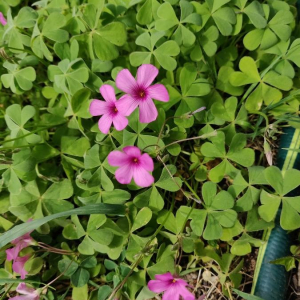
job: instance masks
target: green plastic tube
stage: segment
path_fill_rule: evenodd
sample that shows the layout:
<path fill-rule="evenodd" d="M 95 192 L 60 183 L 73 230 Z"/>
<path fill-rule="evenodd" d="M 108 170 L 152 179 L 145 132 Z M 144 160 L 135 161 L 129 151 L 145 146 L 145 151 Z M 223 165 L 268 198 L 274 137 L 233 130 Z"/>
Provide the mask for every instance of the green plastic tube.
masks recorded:
<path fill-rule="evenodd" d="M 276 265 L 269 263 L 272 261 L 290 254 L 291 238 L 289 233 L 281 228 L 279 221 L 281 210 L 279 210 L 275 221 L 275 227 L 271 230 L 266 231 L 264 235 L 265 245 L 260 248 L 254 276 L 254 283 L 252 289 L 253 294 L 265 300 L 285 300 L 288 284 L 288 279 L 289 275 L 284 266 Z M 280 140 L 280 147 L 277 159 L 277 166 L 281 169 L 283 173 L 287 170 L 293 168 L 300 169 L 300 153 L 292 150 L 298 150 L 300 147 L 300 130 L 289 127 L 291 128 L 285 128 Z M 293 191 L 293 194 L 299 194 L 299 191 Z"/>

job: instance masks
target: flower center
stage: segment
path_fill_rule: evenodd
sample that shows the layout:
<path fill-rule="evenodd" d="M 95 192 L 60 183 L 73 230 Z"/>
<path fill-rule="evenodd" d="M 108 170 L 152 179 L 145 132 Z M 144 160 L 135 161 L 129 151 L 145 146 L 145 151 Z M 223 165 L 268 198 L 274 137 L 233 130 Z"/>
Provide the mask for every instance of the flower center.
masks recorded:
<path fill-rule="evenodd" d="M 134 97 L 138 99 L 136 100 L 145 100 L 147 96 L 147 90 L 143 87 L 138 87 L 136 91 L 135 92 Z"/>
<path fill-rule="evenodd" d="M 114 105 L 116 104 L 112 104 L 110 107 L 110 114 L 114 116 L 118 113 L 118 110 L 116 106 Z"/>
<path fill-rule="evenodd" d="M 137 158 L 133 158 L 133 161 L 136 165 L 138 163 L 138 159 Z"/>
<path fill-rule="evenodd" d="M 176 281 L 176 279 L 174 279 L 173 278 L 172 283 L 175 283 Z"/>
<path fill-rule="evenodd" d="M 140 97 L 144 97 L 145 95 L 145 91 L 140 91 L 139 94 Z"/>

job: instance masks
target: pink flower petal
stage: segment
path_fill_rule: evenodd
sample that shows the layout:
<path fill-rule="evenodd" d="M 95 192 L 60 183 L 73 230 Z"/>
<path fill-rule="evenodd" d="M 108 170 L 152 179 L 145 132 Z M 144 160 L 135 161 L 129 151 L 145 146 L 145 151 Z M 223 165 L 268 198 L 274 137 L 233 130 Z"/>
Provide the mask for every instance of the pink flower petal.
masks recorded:
<path fill-rule="evenodd" d="M 154 182 L 154 177 L 146 171 L 146 170 L 139 166 L 140 167 L 135 167 L 133 171 L 133 177 L 136 184 L 141 187 L 146 187 L 151 186 Z"/>
<path fill-rule="evenodd" d="M 158 74 L 158 69 L 154 66 L 150 64 L 143 64 L 138 68 L 137 75 L 137 81 L 138 85 L 144 88 L 148 88 L 157 76 Z"/>
<path fill-rule="evenodd" d="M 154 166 L 153 159 L 146 153 L 145 153 L 140 157 L 141 167 L 142 167 L 146 170 L 152 172 L 154 170 Z M 167 274 L 164 274 L 160 276 L 164 276 Z"/>
<path fill-rule="evenodd" d="M 116 103 L 116 107 L 120 113 L 121 113 L 126 116 L 128 116 L 136 109 L 140 102 L 134 99 L 129 95 L 123 95 Z"/>
<path fill-rule="evenodd" d="M 30 233 L 33 231 L 31 231 L 29 232 L 18 238 L 17 238 L 10 243 L 17 245 L 15 244 L 21 243 L 22 245 L 24 244 L 27 246 L 23 246 L 23 248 L 22 249 L 28 246 L 33 240 L 31 236 L 30 237 Z M 29 222 L 33 219 L 31 219 L 26 222 Z"/>
<path fill-rule="evenodd" d="M 140 102 L 139 107 L 139 119 L 141 123 L 149 123 L 156 120 L 156 119 L 158 115 L 157 109 L 152 99 L 148 98 L 147 100 Z"/>
<path fill-rule="evenodd" d="M 105 114 L 108 112 L 108 106 L 106 102 L 104 101 L 102 101 L 95 99 L 91 102 L 89 109 L 89 111 L 92 116 L 97 116 Z"/>
<path fill-rule="evenodd" d="M 12 247 L 14 248 L 8 249 L 6 251 L 7 257 L 7 261 L 10 261 L 16 259 L 18 255 L 19 251 L 17 251 L 16 247 Z"/>
<path fill-rule="evenodd" d="M 182 297 L 185 300 L 195 300 L 195 296 L 189 291 L 184 287 L 180 288 L 177 288 L 177 289 L 179 293 Z"/>
<path fill-rule="evenodd" d="M 25 295 L 20 295 L 22 296 L 16 296 L 12 298 L 9 298 L 9 300 L 37 300 L 39 299 L 39 295 L 38 297 L 29 295 L 23 296 Z"/>
<path fill-rule="evenodd" d="M 123 115 L 119 113 L 117 114 L 113 117 L 113 122 L 114 126 L 116 129 L 116 130 L 120 131 L 124 129 L 128 124 L 128 119 Z"/>
<path fill-rule="evenodd" d="M 25 283 L 20 283 L 17 288 L 16 291 L 23 295 L 12 297 L 14 298 L 10 298 L 10 300 L 36 300 L 40 299 L 39 293 L 34 289 L 29 287 L 27 287 Z"/>
<path fill-rule="evenodd" d="M 172 285 L 163 295 L 162 300 L 178 300 L 180 299 L 180 295 L 177 290 L 175 285 Z"/>
<path fill-rule="evenodd" d="M 168 272 L 164 274 L 157 274 L 155 275 L 155 279 L 163 281 L 172 281 L 174 279 L 173 275 L 169 272 Z"/>
<path fill-rule="evenodd" d="M 167 290 L 170 287 L 171 283 L 166 281 L 156 280 L 150 280 L 148 284 L 148 289 L 155 293 L 160 293 Z"/>
<path fill-rule="evenodd" d="M 135 157 L 138 158 L 141 156 L 141 151 L 138 147 L 132 146 L 127 146 L 123 148 L 124 153 L 125 153 L 129 156 Z"/>
<path fill-rule="evenodd" d="M 115 173 L 115 176 L 117 181 L 122 184 L 129 184 L 131 182 L 133 175 L 133 171 L 130 165 L 128 164 L 121 166 Z"/>
<path fill-rule="evenodd" d="M 128 157 L 125 153 L 118 151 L 114 151 L 110 152 L 107 158 L 108 159 L 108 163 L 112 166 L 123 166 L 127 164 L 128 164 Z"/>
<path fill-rule="evenodd" d="M 7 23 L 7 21 L 3 15 L 1 11 L 0 14 L 0 22 L 4 27 Z"/>
<path fill-rule="evenodd" d="M 169 94 L 165 86 L 161 84 L 155 84 L 147 88 L 148 95 L 150 98 L 165 102 L 168 102 L 169 100 Z"/>
<path fill-rule="evenodd" d="M 25 283 L 21 283 L 17 286 L 16 290 L 17 292 L 22 294 L 25 295 L 30 295 L 36 292 L 34 288 L 27 287 Z"/>
<path fill-rule="evenodd" d="M 133 94 L 136 88 L 137 88 L 137 84 L 136 81 L 128 69 L 122 69 L 118 74 L 115 81 L 116 83 L 117 88 L 122 91 L 129 94 Z"/>
<path fill-rule="evenodd" d="M 178 278 L 177 277 L 176 282 L 177 286 L 184 287 L 188 285 L 188 284 L 185 280 Z"/>
<path fill-rule="evenodd" d="M 21 275 L 21 279 L 25 279 L 28 273 L 25 269 L 24 266 L 27 261 L 28 261 L 29 257 L 30 256 L 26 256 L 22 257 L 17 257 L 16 260 L 14 260 L 12 267 L 13 271 Z"/>
<path fill-rule="evenodd" d="M 106 134 L 108 133 L 110 128 L 112 124 L 113 119 L 112 118 L 110 115 L 104 114 L 106 115 L 104 115 L 99 119 L 98 124 L 99 129 L 102 133 Z"/>
<path fill-rule="evenodd" d="M 113 87 L 109 85 L 105 84 L 100 87 L 100 92 L 105 100 L 108 102 L 116 102 L 115 92 Z"/>

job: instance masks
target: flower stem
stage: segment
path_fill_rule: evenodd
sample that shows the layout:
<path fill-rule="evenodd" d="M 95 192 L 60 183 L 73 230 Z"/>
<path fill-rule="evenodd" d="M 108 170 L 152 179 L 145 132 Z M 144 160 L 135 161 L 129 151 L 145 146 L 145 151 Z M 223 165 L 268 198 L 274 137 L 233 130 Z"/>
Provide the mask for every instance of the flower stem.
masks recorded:
<path fill-rule="evenodd" d="M 123 287 L 127 280 L 133 272 L 134 270 L 140 263 L 143 259 L 145 255 L 147 250 L 149 250 L 149 247 L 154 238 L 158 235 L 161 230 L 168 219 L 170 214 L 173 210 L 175 205 L 175 201 L 174 197 L 173 197 L 171 206 L 164 220 L 157 229 L 154 233 L 149 239 L 141 251 L 139 256 L 132 266 L 131 265 L 131 269 L 124 279 L 116 286 L 112 292 L 107 300 L 112 300 L 116 293 Z"/>

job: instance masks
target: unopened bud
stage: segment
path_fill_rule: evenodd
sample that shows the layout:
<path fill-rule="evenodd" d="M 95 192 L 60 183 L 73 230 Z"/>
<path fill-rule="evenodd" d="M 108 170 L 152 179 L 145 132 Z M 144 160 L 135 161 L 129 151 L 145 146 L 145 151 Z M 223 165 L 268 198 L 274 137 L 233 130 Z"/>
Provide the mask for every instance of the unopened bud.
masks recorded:
<path fill-rule="evenodd" d="M 193 115 L 206 109 L 206 107 L 201 107 L 191 113 Z"/>
<path fill-rule="evenodd" d="M 187 119 L 191 118 L 193 115 L 206 109 L 206 107 L 201 107 L 196 110 L 192 112 L 189 112 L 183 115 L 182 118 Z"/>
<path fill-rule="evenodd" d="M 267 161 L 270 166 L 272 166 L 273 159 L 273 155 L 269 144 L 266 140 L 265 138 L 264 143 L 264 151 Z"/>

